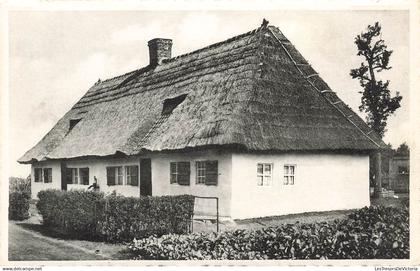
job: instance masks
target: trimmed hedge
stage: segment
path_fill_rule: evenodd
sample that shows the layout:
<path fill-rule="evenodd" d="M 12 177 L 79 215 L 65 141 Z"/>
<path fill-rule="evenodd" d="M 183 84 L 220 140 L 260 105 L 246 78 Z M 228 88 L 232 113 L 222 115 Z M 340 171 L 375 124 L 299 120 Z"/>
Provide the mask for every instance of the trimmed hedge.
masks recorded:
<path fill-rule="evenodd" d="M 29 210 L 30 194 L 29 194 L 25 192 L 12 192 L 10 193 L 9 194 L 9 219 L 12 220 L 24 220 L 28 218 L 29 218 Z"/>
<path fill-rule="evenodd" d="M 284 259 L 389 259 L 394 258 L 405 259 L 409 258 L 409 213 L 407 207 L 403 210 L 387 207 L 368 207 L 354 212 L 345 219 L 331 222 L 300 224 L 288 224 L 256 230 L 242 230 L 228 231 L 218 234 L 195 233 L 188 235 L 164 235 L 159 238 L 154 236 L 139 240 L 135 240 L 129 245 L 129 249 L 135 255 L 134 259 L 175 260 L 197 260 L 210 259 L 225 260 Z"/>
<path fill-rule="evenodd" d="M 189 232 L 194 205 L 194 197 L 190 195 L 181 195 L 177 196 L 143 197 L 138 198 L 118 196 L 111 196 L 102 201 L 103 204 L 99 204 L 101 217 L 99 218 L 98 229 L 99 233 L 109 241 L 131 241 L 135 238 L 143 238 L 152 235 L 160 236 L 164 234 L 172 233 L 176 233 L 180 234 Z"/>
<path fill-rule="evenodd" d="M 38 196 L 39 200 L 36 205 L 43 219 L 43 224 L 55 229 L 56 231 L 80 238 L 93 238 L 98 236 L 96 228 L 98 214 L 96 211 L 96 202 L 104 198 L 104 194 L 95 192 L 74 190 L 70 191 L 65 191 L 50 189 L 38 192 Z"/>
<path fill-rule="evenodd" d="M 153 197 L 143 197 L 137 198 L 112 195 L 105 197 L 103 193 L 75 190 L 76 191 L 46 190 L 39 192 L 37 207 L 43 218 L 44 224 L 58 231 L 77 238 L 88 239 L 103 239 L 111 242 L 120 241 L 131 241 L 135 238 L 141 238 L 153 235 L 161 235 L 171 233 L 188 233 L 194 206 L 194 197 L 189 195 Z"/>

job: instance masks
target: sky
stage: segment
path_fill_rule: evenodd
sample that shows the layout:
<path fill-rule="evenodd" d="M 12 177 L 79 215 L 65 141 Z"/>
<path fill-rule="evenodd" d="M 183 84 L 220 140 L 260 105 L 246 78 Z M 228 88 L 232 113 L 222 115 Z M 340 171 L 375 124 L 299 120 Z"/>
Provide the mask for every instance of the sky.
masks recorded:
<path fill-rule="evenodd" d="M 390 80 L 390 88 L 393 94 L 397 91 L 403 96 L 401 107 L 389 119 L 384 141 L 395 147 L 408 140 L 410 132 L 409 113 L 409 19 L 407 11 L 288 11 L 117 11 L 16 11 L 9 13 L 9 47 L 10 121 L 9 134 L 11 167 L 9 172 L 13 176 L 27 177 L 30 172 L 30 166 L 17 164 L 16 160 L 37 143 L 54 125 L 84 94 L 99 78 L 104 80 L 145 66 L 149 63 L 147 41 L 157 37 L 173 39 L 172 55 L 175 56 L 192 51 L 259 27 L 264 17 L 279 28 L 337 94 L 358 113 L 363 116 L 358 109 L 361 96 L 359 83 L 349 76 L 350 69 L 358 67 L 362 60 L 357 54 L 354 38 L 377 20 L 382 26 L 382 37 L 393 52 L 390 62 L 392 69 L 378 74 L 381 79 Z"/>

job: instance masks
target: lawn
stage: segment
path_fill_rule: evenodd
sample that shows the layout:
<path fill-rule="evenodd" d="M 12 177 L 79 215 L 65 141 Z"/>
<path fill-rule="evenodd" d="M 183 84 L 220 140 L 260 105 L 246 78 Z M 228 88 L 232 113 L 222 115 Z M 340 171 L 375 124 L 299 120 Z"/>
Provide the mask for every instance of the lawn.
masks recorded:
<path fill-rule="evenodd" d="M 9 222 L 9 261 L 54 260 L 105 260 L 112 259 L 116 260 L 123 259 L 129 259 L 131 256 L 126 254 L 126 245 L 122 244 L 109 244 L 102 242 L 95 242 L 80 240 L 74 240 L 64 239 L 56 234 L 45 229 L 39 224 Z"/>

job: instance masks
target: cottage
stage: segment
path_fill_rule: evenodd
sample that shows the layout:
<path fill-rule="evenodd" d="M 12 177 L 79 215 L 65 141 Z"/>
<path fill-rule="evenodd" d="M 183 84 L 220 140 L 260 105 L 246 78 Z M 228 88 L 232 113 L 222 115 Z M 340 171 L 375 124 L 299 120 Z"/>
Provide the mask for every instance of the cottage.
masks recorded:
<path fill-rule="evenodd" d="M 32 196 L 36 197 L 38 191 L 49 188 L 64 189 L 85 189 L 96 180 L 100 191 L 109 192 L 115 191 L 126 196 L 191 194 L 219 198 L 220 216 L 234 219 L 315 211 L 356 208 L 369 205 L 369 153 L 386 145 L 329 87 L 278 28 L 264 24 L 258 29 L 177 57 L 171 57 L 172 40 L 158 38 L 149 41 L 150 65 L 110 79 L 96 82 L 87 92 L 58 122 L 42 140 L 19 159 L 20 163 L 31 164 Z"/>

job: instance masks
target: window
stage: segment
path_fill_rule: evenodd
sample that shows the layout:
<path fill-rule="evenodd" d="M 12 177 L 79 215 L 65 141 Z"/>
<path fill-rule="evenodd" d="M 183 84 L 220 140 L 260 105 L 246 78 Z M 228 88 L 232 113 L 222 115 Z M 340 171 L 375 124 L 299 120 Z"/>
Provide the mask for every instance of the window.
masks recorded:
<path fill-rule="evenodd" d="M 139 182 L 139 168 L 136 164 L 135 166 L 117 166 L 107 167 L 107 185 L 111 186 L 116 185 L 125 185 L 138 186 Z"/>
<path fill-rule="evenodd" d="M 88 185 L 89 183 L 89 168 L 67 168 L 67 183 L 69 184 L 73 184 Z"/>
<path fill-rule="evenodd" d="M 408 168 L 407 166 L 398 166 L 398 174 L 404 175 L 409 173 Z"/>
<path fill-rule="evenodd" d="M 43 171 L 43 179 L 44 183 L 52 183 L 52 168 L 44 168 Z"/>
<path fill-rule="evenodd" d="M 284 180 L 283 184 L 286 185 L 294 185 L 295 183 L 295 170 L 296 166 L 294 165 L 284 165 Z"/>
<path fill-rule="evenodd" d="M 138 166 L 127 166 L 125 167 L 126 177 L 126 181 L 127 185 L 138 186 Z"/>
<path fill-rule="evenodd" d="M 70 131 L 79 123 L 81 119 L 70 119 L 69 126 L 69 131 Z"/>
<path fill-rule="evenodd" d="M 257 185 L 260 186 L 267 186 L 271 185 L 272 175 L 272 171 L 273 165 L 270 163 L 258 163 L 257 166 Z"/>
<path fill-rule="evenodd" d="M 217 185 L 218 179 L 218 161 L 197 161 L 196 164 L 196 184 L 215 185 Z"/>
<path fill-rule="evenodd" d="M 163 104 L 162 115 L 170 115 L 175 108 L 184 101 L 187 95 L 188 94 L 183 94 L 174 98 L 166 99 L 165 99 Z"/>
<path fill-rule="evenodd" d="M 52 183 L 52 168 L 35 168 L 34 171 L 34 182 L 37 182 Z"/>
<path fill-rule="evenodd" d="M 170 183 L 177 183 L 180 185 L 190 185 L 190 162 L 171 162 L 170 165 Z"/>
<path fill-rule="evenodd" d="M 44 181 L 42 179 L 42 168 L 35 168 L 34 171 L 34 182 L 40 182 Z"/>

